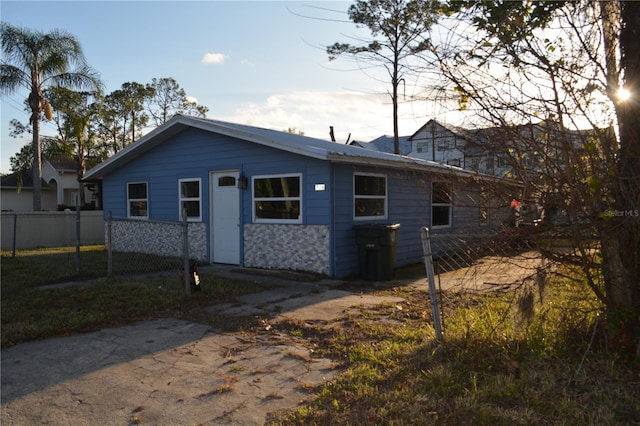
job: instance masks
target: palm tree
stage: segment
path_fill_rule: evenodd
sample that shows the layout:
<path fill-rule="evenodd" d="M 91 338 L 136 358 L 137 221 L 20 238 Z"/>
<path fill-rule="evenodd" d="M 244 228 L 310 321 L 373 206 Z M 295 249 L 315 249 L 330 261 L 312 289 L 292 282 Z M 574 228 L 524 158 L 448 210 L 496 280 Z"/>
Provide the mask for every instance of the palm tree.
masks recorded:
<path fill-rule="evenodd" d="M 28 103 L 31 113 L 30 121 L 33 133 L 33 211 L 41 211 L 41 178 L 42 174 L 40 136 L 40 118 L 43 111 L 49 120 L 51 116 L 51 108 L 44 94 L 44 88 L 58 86 L 99 91 L 102 87 L 97 72 L 88 66 L 79 43 L 74 36 L 60 30 L 53 30 L 48 33 L 13 26 L 6 23 L 0 23 L 0 39 L 3 55 L 1 63 L 0 94 L 10 94 L 21 88 L 29 89 Z"/>

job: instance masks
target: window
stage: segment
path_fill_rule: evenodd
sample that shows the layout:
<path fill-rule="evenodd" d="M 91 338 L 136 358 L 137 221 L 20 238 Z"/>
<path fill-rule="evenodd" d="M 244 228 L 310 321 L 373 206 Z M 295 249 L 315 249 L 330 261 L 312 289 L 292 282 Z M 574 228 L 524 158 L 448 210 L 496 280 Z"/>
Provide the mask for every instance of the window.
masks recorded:
<path fill-rule="evenodd" d="M 490 155 L 486 157 L 486 170 L 484 170 L 488 173 L 493 173 L 494 171 L 494 157 Z"/>
<path fill-rule="evenodd" d="M 497 160 L 497 167 L 500 168 L 505 168 L 509 167 L 510 163 L 509 158 L 506 158 L 508 157 L 502 155 L 498 155 Z"/>
<path fill-rule="evenodd" d="M 144 182 L 127 183 L 127 213 L 128 217 L 133 218 L 148 219 L 148 206 L 147 183 Z"/>
<path fill-rule="evenodd" d="M 297 174 L 287 174 L 289 175 L 265 176 L 254 176 L 252 188 L 253 194 L 253 212 L 254 222 L 271 223 L 302 223 L 301 175 Z"/>
<path fill-rule="evenodd" d="M 386 176 L 380 175 L 354 174 L 354 219 L 386 218 L 387 214 L 387 201 Z"/>
<path fill-rule="evenodd" d="M 236 185 L 236 178 L 233 176 L 223 176 L 218 179 L 218 186 L 221 187 L 235 187 Z"/>
<path fill-rule="evenodd" d="M 452 148 L 450 140 L 445 138 L 442 138 L 437 140 L 437 151 L 446 151 Z"/>
<path fill-rule="evenodd" d="M 447 227 L 451 226 L 452 200 L 452 193 L 450 184 L 439 182 L 432 182 L 432 227 Z"/>
<path fill-rule="evenodd" d="M 197 179 L 179 179 L 179 216 L 182 221 L 183 217 L 183 212 L 186 210 L 187 221 L 201 221 L 201 181 L 198 177 Z"/>
<path fill-rule="evenodd" d="M 481 157 L 477 156 L 472 156 L 474 157 L 467 157 L 465 162 L 467 166 L 468 169 L 475 171 L 479 171 L 480 167 L 480 165 Z"/>
<path fill-rule="evenodd" d="M 416 145 L 416 149 L 417 153 L 425 153 L 429 151 L 429 143 L 427 142 L 417 142 Z"/>

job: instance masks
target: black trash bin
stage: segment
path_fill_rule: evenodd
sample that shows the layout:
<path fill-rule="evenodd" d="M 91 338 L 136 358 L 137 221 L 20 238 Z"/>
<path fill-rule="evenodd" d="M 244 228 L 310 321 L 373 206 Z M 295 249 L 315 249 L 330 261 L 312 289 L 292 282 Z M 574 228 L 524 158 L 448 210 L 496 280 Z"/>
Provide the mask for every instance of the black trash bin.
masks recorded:
<path fill-rule="evenodd" d="M 365 280 L 374 281 L 384 281 L 391 280 L 393 277 L 396 258 L 396 251 L 397 231 L 400 227 L 400 224 L 368 224 L 355 226 L 358 249 L 359 267 L 360 277 Z"/>

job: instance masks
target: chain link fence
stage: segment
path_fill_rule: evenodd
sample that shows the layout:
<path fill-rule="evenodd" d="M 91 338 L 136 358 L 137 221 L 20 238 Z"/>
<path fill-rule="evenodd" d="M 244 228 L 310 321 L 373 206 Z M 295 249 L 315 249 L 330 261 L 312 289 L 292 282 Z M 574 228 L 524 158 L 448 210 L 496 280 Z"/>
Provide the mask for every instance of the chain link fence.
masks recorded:
<path fill-rule="evenodd" d="M 197 261 L 204 257 L 202 245 L 198 246 L 198 238 L 202 233 L 199 224 L 188 223 L 187 221 L 179 222 L 156 221 L 146 220 L 142 221 L 123 218 L 114 218 L 109 214 L 106 227 L 105 247 L 107 251 L 107 275 L 135 275 L 164 273 L 181 281 L 187 293 L 194 289 L 198 289 L 199 280 L 197 274 Z"/>
<path fill-rule="evenodd" d="M 498 233 L 484 235 L 476 232 L 456 233 L 434 233 L 426 228 L 422 229 L 423 252 L 437 337 L 441 339 L 444 326 L 444 315 L 441 308 L 447 303 L 446 298 L 456 293 L 482 293 L 486 292 L 522 290 L 528 297 L 531 289 L 537 287 L 538 291 L 543 291 L 549 272 L 554 268 L 554 263 L 542 255 L 529 228 L 504 228 Z"/>

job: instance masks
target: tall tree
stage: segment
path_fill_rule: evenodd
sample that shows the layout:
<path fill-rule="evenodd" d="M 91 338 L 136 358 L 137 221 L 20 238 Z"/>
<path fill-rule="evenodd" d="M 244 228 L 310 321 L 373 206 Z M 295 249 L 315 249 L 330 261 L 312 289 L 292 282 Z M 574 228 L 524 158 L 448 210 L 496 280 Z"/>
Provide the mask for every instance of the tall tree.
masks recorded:
<path fill-rule="evenodd" d="M 121 113 L 116 103 L 111 96 L 101 96 L 96 98 L 91 107 L 94 111 L 92 118 L 92 127 L 96 133 L 102 148 L 107 155 L 113 154 L 119 151 L 120 142 L 126 132 L 123 128 L 120 122 Z"/>
<path fill-rule="evenodd" d="M 142 131 L 148 121 L 148 116 L 144 109 L 145 102 L 154 95 L 154 90 L 140 83 L 134 82 L 124 82 L 120 89 L 114 91 L 108 96 L 114 105 L 116 110 L 120 113 L 123 120 L 123 135 L 122 148 L 126 146 L 126 140 L 132 143 Z M 130 138 L 124 138 L 128 131 L 130 132 Z"/>
<path fill-rule="evenodd" d="M 85 204 L 84 193 L 84 185 L 82 180 L 87 169 L 87 159 L 91 157 L 95 158 L 100 155 L 93 151 L 94 133 L 91 129 L 91 124 L 95 109 L 91 107 L 89 102 L 94 93 L 86 92 L 78 92 L 62 87 L 54 87 L 47 90 L 47 97 L 55 111 L 54 118 L 58 131 L 58 139 L 59 145 L 65 148 L 65 157 L 73 157 L 76 163 L 76 171 L 80 197 L 79 202 L 81 206 Z"/>
<path fill-rule="evenodd" d="M 42 167 L 40 139 L 40 114 L 45 111 L 47 118 L 51 118 L 51 108 L 44 94 L 44 89 L 49 86 L 62 86 L 83 89 L 98 90 L 102 87 L 97 74 L 87 63 L 79 43 L 74 36 L 60 30 L 54 30 L 48 33 L 12 26 L 3 22 L 0 26 L 0 41 L 2 46 L 3 56 L 0 68 L 0 94 L 10 94 L 22 87 L 29 90 L 28 102 L 31 112 L 33 163 L 33 209 L 37 211 L 41 210 L 41 189 Z"/>
<path fill-rule="evenodd" d="M 488 123 L 504 131 L 493 135 L 512 155 L 512 163 L 530 186 L 531 194 L 546 204 L 558 207 L 567 212 L 570 225 L 559 229 L 573 242 L 572 252 L 547 251 L 548 255 L 583 269 L 590 286 L 606 305 L 612 340 L 617 346 L 640 357 L 640 209 L 640 104 L 638 100 L 640 77 L 640 2 L 540 2 L 506 1 L 489 1 L 455 2 L 454 8 L 465 13 L 457 16 L 466 24 L 460 24 L 450 46 L 440 46 L 433 53 L 437 56 L 442 74 Z M 529 137 L 523 134 L 520 124 L 543 119 L 540 131 Z M 541 156 L 534 177 L 523 163 L 532 152 Z M 632 98 L 624 101 L 617 96 L 622 87 L 632 94 Z M 590 243 L 590 236 L 596 236 L 599 242 L 596 251 Z"/>
<path fill-rule="evenodd" d="M 356 44 L 342 43 L 337 42 L 330 46 L 326 50 L 330 60 L 334 60 L 342 54 L 347 54 L 358 57 L 384 67 L 390 78 L 392 88 L 391 95 L 393 110 L 394 152 L 399 154 L 398 105 L 398 88 L 408 72 L 408 60 L 431 47 L 431 42 L 428 36 L 428 32 L 438 15 L 440 6 L 439 2 L 428 0 L 358 0 L 349 7 L 348 13 L 350 20 L 358 26 L 364 26 L 369 29 L 373 38 Z"/>
<path fill-rule="evenodd" d="M 104 145 L 110 152 L 115 153 L 129 144 L 136 140 L 146 126 L 149 118 L 145 111 L 144 105 L 153 94 L 153 90 L 140 83 L 134 82 L 124 82 L 121 87 L 108 94 L 104 98 L 98 97 L 94 105 L 96 112 L 93 124 Z"/>
<path fill-rule="evenodd" d="M 176 114 L 184 114 L 205 117 L 208 110 L 207 106 L 199 105 L 193 99 L 188 97 L 185 91 L 180 86 L 174 78 L 153 78 L 151 83 L 146 85 L 151 95 L 147 99 L 147 110 L 156 126 L 163 124 Z"/>

